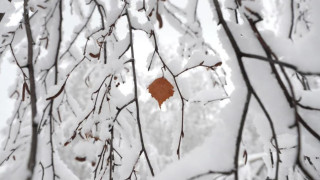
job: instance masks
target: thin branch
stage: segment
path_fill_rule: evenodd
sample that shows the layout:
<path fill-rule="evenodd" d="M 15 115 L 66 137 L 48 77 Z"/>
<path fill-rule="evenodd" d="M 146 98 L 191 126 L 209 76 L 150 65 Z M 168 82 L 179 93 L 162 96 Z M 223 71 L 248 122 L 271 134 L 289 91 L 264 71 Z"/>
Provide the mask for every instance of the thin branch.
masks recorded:
<path fill-rule="evenodd" d="M 0 166 L 2 166 L 6 160 L 7 162 L 13 154 L 20 146 L 19 146 L 13 149 L 11 149 L 11 151 L 7 157 L 2 161 L 0 162 Z"/>
<path fill-rule="evenodd" d="M 113 148 L 114 132 L 114 128 L 113 126 L 110 130 L 111 135 L 110 144 L 110 148 L 109 152 L 110 150 L 109 159 L 110 160 L 109 163 L 110 163 L 109 166 L 109 180 L 112 180 L 113 179 L 112 174 L 114 166 L 113 162 L 114 158 L 113 152 Z"/>
<path fill-rule="evenodd" d="M 188 179 L 189 180 L 194 180 L 200 178 L 204 176 L 213 175 L 223 175 L 228 176 L 234 173 L 234 170 L 228 171 L 211 171 L 210 169 L 210 171 L 194 176 Z"/>
<path fill-rule="evenodd" d="M 235 174 L 235 179 L 238 179 L 238 169 L 239 163 L 238 165 L 239 154 L 242 137 L 244 127 L 246 119 L 247 113 L 248 111 L 251 98 L 251 92 L 247 92 L 246 102 L 245 103 L 242 116 L 241 117 L 240 125 L 239 128 L 236 143 L 236 147 L 234 160 Z"/>
<path fill-rule="evenodd" d="M 294 0 L 291 0 L 290 5 L 291 11 L 290 9 L 291 13 L 291 21 L 289 33 L 288 38 L 291 39 L 292 39 L 292 36 L 294 24 L 294 17 L 295 19 L 294 12 Z"/>
<path fill-rule="evenodd" d="M 219 24 L 221 24 L 230 42 L 236 56 L 240 69 L 242 75 L 248 90 L 255 98 L 258 102 L 259 105 L 263 111 L 269 123 L 272 134 L 272 138 L 276 139 L 275 140 L 276 152 L 277 157 L 276 166 L 275 179 L 279 178 L 278 177 L 280 159 L 278 143 L 275 130 L 274 125 L 271 118 L 269 114 L 257 93 L 255 91 L 250 81 L 244 65 L 242 60 L 243 54 L 240 49 L 232 33 L 223 16 L 218 0 L 213 0 L 214 5 L 219 19 Z M 238 180 L 238 177 L 236 172 L 235 179 Z"/>
<path fill-rule="evenodd" d="M 152 175 L 153 177 L 154 175 L 153 169 L 151 164 L 146 150 L 142 133 L 142 129 L 140 120 L 139 103 L 137 87 L 137 79 L 135 63 L 135 59 L 133 45 L 133 37 L 131 21 L 129 16 L 128 9 L 126 9 L 126 13 L 129 26 L 129 30 L 131 49 L 132 67 L 133 71 L 134 89 L 134 94 L 136 107 L 137 115 L 137 121 L 139 132 L 141 144 L 142 151 L 143 151 L 149 167 L 149 168 Z"/>
<path fill-rule="evenodd" d="M 23 15 L 24 17 L 25 27 L 27 39 L 28 49 L 28 56 L 27 61 L 28 59 L 29 79 L 30 84 L 31 112 L 31 148 L 28 163 L 28 169 L 30 172 L 30 174 L 27 179 L 31 180 L 33 176 L 33 171 L 35 166 L 37 150 L 37 127 L 38 125 L 35 119 L 37 112 L 37 106 L 36 101 L 37 103 L 36 93 L 36 89 L 34 72 L 33 63 L 33 42 L 32 33 L 30 25 L 29 11 L 28 6 L 28 0 L 24 0 L 24 5 L 23 3 L 24 11 Z"/>
<path fill-rule="evenodd" d="M 78 32 L 74 32 L 75 34 L 75 36 L 71 41 L 65 51 L 61 54 L 60 59 L 62 59 L 66 53 L 67 54 L 70 50 L 70 49 L 75 42 L 79 36 L 82 31 L 83 33 L 83 31 L 88 24 L 95 10 L 95 7 L 97 6 L 93 6 L 92 10 L 87 18 L 85 22 Z"/>

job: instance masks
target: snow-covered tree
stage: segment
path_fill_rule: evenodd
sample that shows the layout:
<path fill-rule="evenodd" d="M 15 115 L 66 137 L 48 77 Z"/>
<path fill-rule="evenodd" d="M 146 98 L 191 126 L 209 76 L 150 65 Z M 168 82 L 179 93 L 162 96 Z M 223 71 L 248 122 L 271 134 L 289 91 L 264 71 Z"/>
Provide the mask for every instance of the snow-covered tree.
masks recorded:
<path fill-rule="evenodd" d="M 0 10 L 0 61 L 11 61 L 17 68 L 17 78 L 14 86 L 10 88 L 9 96 L 16 101 L 13 114 L 2 133 L 5 138 L 1 145 L 0 162 L 0 179 L 188 179 L 320 179 L 320 98 L 320 65 L 319 56 L 320 38 L 318 34 L 320 27 L 319 12 L 320 0 L 271 1 L 267 0 L 207 0 L 174 1 L 166 0 L 88 0 L 84 1 L 64 0 L 2 0 Z"/>

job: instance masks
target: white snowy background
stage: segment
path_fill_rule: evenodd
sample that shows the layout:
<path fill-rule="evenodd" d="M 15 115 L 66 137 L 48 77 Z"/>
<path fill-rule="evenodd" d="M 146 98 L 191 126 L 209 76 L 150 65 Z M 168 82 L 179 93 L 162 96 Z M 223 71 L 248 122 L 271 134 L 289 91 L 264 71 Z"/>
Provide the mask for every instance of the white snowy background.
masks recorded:
<path fill-rule="evenodd" d="M 197 65 L 203 61 L 205 65 L 222 61 L 225 75 L 221 77 L 227 84 L 224 91 L 220 88 L 211 87 L 209 83 L 203 82 L 203 74 L 208 73 L 200 67 L 187 72 L 179 77 L 178 85 L 182 90 L 182 95 L 190 101 L 200 101 L 200 103 L 186 103 L 185 112 L 185 136 L 182 141 L 182 158 L 178 160 L 176 150 L 179 139 L 180 118 L 180 103 L 177 88 L 174 96 L 167 100 L 160 109 L 147 90 L 148 85 L 155 79 L 164 75 L 169 81 L 174 82 L 168 71 L 163 72 L 159 67 L 163 66 L 158 58 L 154 60 L 151 71 L 147 69 L 154 47 L 144 32 L 134 32 L 135 56 L 137 69 L 140 110 L 144 135 L 148 152 L 156 174 L 155 179 L 185 179 L 210 170 L 227 171 L 233 168 L 233 161 L 235 145 L 239 123 L 247 95 L 247 88 L 228 39 L 221 26 L 217 24 L 218 18 L 212 4 L 207 1 L 199 0 L 197 15 L 201 23 L 203 39 L 199 38 L 195 40 L 182 33 L 178 23 L 172 23 L 173 20 L 164 16 L 163 28 L 157 30 L 157 36 L 160 41 L 159 49 L 165 58 L 170 69 L 176 74 L 185 68 Z M 300 70 L 315 73 L 320 71 L 319 51 L 320 43 L 320 37 L 318 33 L 320 29 L 319 14 L 314 8 L 320 5 L 320 1 L 314 0 L 308 0 L 305 4 L 310 3 L 314 7 L 305 7 L 310 10 L 308 18 L 313 23 L 310 31 L 304 29 L 300 23 L 296 25 L 297 32 L 294 37 L 294 41 L 287 38 L 288 28 L 290 24 L 290 9 L 286 1 L 272 2 L 265 0 L 255 4 L 246 1 L 246 5 L 255 10 L 259 11 L 269 21 L 264 21 L 257 27 L 262 29 L 262 35 L 281 61 L 293 64 Z M 288 105 L 267 63 L 247 58 L 243 58 L 251 82 L 274 121 L 278 142 L 284 150 L 280 156 L 284 164 L 279 170 L 280 179 L 290 178 L 303 179 L 292 167 L 295 162 L 295 152 L 292 147 L 297 146 L 297 133 L 288 127 L 292 124 L 294 117 L 293 110 Z M 259 167 L 266 167 L 262 175 L 272 177 L 276 171 L 273 164 L 270 160 L 270 154 L 275 160 L 277 154 L 273 147 L 268 121 L 257 102 L 252 95 L 239 152 L 239 163 L 241 179 L 254 179 Z M 71 112 L 65 116 L 67 121 L 61 125 L 54 136 L 59 142 L 55 147 L 58 155 L 57 160 L 57 173 L 61 173 L 62 178 L 72 174 L 83 178 L 90 178 L 92 170 L 89 160 L 94 161 L 102 143 L 94 144 L 88 141 L 83 142 L 78 136 L 73 144 L 65 148 L 57 145 L 64 143 L 72 134 L 75 127 L 80 120 L 71 118 Z M 19 70 L 13 63 L 9 64 L 8 52 L 0 61 L 0 129 L 5 133 L 0 133 L 0 141 L 6 138 L 8 120 L 12 114 L 14 104 L 14 100 L 9 99 L 9 89 L 13 89 Z M 230 20 L 229 25 L 242 51 L 264 55 L 262 50 L 250 28 L 242 13 L 245 9 L 241 6 L 239 15 L 243 18 L 238 25 L 233 20 L 232 12 L 226 9 L 235 6 L 233 1 L 220 1 L 226 18 Z M 121 151 L 126 155 L 123 159 L 123 165 L 115 175 L 115 178 L 125 178 L 136 158 L 136 153 L 140 149 L 136 131 L 135 124 L 130 122 L 123 125 L 129 129 L 123 136 L 133 141 L 133 146 L 125 140 L 123 146 L 128 148 Z M 85 116 L 91 107 L 89 102 L 91 91 L 97 89 L 98 83 L 85 90 L 83 82 L 71 75 L 70 86 L 65 86 L 75 100 L 71 104 L 79 104 L 81 111 L 80 117 Z M 320 104 L 319 95 L 319 78 L 309 77 L 311 90 L 307 91 L 303 89 L 291 69 L 289 69 L 290 77 L 293 83 L 296 96 L 301 98 L 300 103 L 319 108 Z M 303 136 L 303 153 L 308 154 L 314 161 L 312 167 L 304 158 L 305 167 L 311 170 L 313 177 L 320 177 L 319 171 L 320 165 L 319 159 L 320 145 L 306 130 L 302 130 Z M 65 13 L 63 21 L 63 50 L 73 36 L 73 27 L 83 21 L 79 18 L 75 18 Z M 125 83 L 119 86 L 120 92 L 113 92 L 116 97 L 124 97 L 117 100 L 111 100 L 111 104 L 122 105 L 133 96 L 132 91 L 132 77 L 128 76 Z M 206 56 L 199 49 L 192 52 L 183 52 L 182 44 L 190 44 L 203 40 L 211 46 L 218 54 Z M 82 77 L 97 68 L 119 71 L 120 63 L 113 63 L 111 68 L 105 68 L 93 63 L 86 62 L 74 73 Z M 319 113 L 302 109 L 298 109 L 301 116 L 310 122 L 310 126 L 319 132 Z M 46 97 L 54 95 L 60 88 L 71 63 L 65 63 L 65 67 L 60 76 L 58 85 L 50 87 Z M 126 19 L 122 18 L 117 24 L 117 31 L 120 39 L 128 40 Z M 137 167 L 141 172 L 141 178 L 151 178 L 144 157 Z M 89 131 L 97 117 L 93 117 L 84 123 L 83 132 Z M 76 155 L 86 156 L 88 163 L 80 165 L 73 161 Z M 187 4 L 193 4 L 183 0 L 170 2 L 189 11 Z M 99 71 L 94 82 L 98 82 L 104 78 L 104 71 Z M 207 103 L 206 99 L 227 98 L 221 101 Z M 244 165 L 243 151 L 248 153 L 248 163 Z M 131 117 L 129 113 L 120 117 L 119 122 Z M 41 149 L 39 157 L 46 156 L 47 150 Z M 101 137 L 108 139 L 109 134 L 101 132 Z M 37 166 L 36 178 L 40 177 L 40 167 Z M 12 24 L 21 17 L 16 16 L 11 19 Z M 185 55 L 183 62 L 179 61 L 180 54 Z M 89 51 L 95 51 L 94 45 L 90 44 Z M 23 4 L 19 3 L 15 7 L 21 10 Z M 91 26 L 99 25 L 100 21 L 94 21 Z M 62 173 L 64 167 L 68 167 L 70 171 Z M 65 4 L 66 13 L 71 9 Z M 88 15 L 89 7 L 83 13 Z M 134 26 L 139 26 L 139 22 L 135 22 Z M 124 48 L 123 44 L 118 50 Z M 97 13 L 93 17 L 99 17 Z M 148 29 L 148 25 L 142 28 Z M 132 105 L 128 109 L 134 109 Z M 44 144 L 44 140 L 38 142 Z"/>

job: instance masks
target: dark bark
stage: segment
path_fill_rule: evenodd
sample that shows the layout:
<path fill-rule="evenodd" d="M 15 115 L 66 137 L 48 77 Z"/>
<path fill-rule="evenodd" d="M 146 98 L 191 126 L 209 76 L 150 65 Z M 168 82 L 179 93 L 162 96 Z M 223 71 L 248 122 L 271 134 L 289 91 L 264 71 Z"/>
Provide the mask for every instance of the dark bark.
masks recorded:
<path fill-rule="evenodd" d="M 54 85 L 57 85 L 58 81 L 58 69 L 59 53 L 61 45 L 62 37 L 62 23 L 63 19 L 62 12 L 62 0 L 60 0 L 59 3 L 59 12 L 58 10 L 59 15 L 58 34 L 58 40 L 55 57 L 54 67 L 55 71 L 54 76 Z M 53 110 L 54 99 L 51 99 L 50 104 L 49 118 L 50 120 L 50 133 L 49 137 L 50 137 L 49 143 L 50 141 L 51 159 L 52 177 L 53 180 L 55 180 L 57 176 L 58 177 L 56 174 L 55 168 L 54 153 L 55 153 L 54 148 L 53 136 L 54 132 Z"/>
<path fill-rule="evenodd" d="M 139 132 L 141 144 L 142 151 L 143 151 L 149 167 L 152 176 L 154 176 L 154 172 L 146 150 L 142 133 L 142 129 L 140 120 L 140 116 L 138 98 L 138 92 L 137 87 L 138 87 L 137 83 L 137 79 L 135 63 L 134 49 L 132 48 L 134 47 L 133 42 L 133 38 L 132 27 L 128 11 L 127 9 L 126 13 L 129 26 L 130 44 L 131 48 L 132 66 L 133 72 L 134 86 L 134 90 L 135 102 L 137 114 L 137 120 Z"/>
<path fill-rule="evenodd" d="M 0 13 L 0 23 L 2 19 L 4 17 L 5 13 Z"/>
<path fill-rule="evenodd" d="M 28 63 L 29 77 L 30 91 L 31 111 L 31 146 L 29 158 L 28 163 L 28 169 L 30 172 L 30 176 L 26 179 L 30 180 L 32 179 L 34 167 L 35 167 L 36 156 L 37 150 L 37 128 L 38 124 L 35 122 L 35 118 L 37 113 L 37 109 L 36 100 L 37 102 L 36 96 L 36 92 L 35 81 L 33 63 L 33 44 L 32 33 L 30 25 L 30 20 L 28 10 L 28 0 L 24 0 L 24 15 L 23 13 L 25 23 L 26 37 L 27 35 L 28 51 L 27 57 Z"/>
<path fill-rule="evenodd" d="M 280 155 L 279 150 L 278 141 L 276 136 L 275 127 L 270 115 L 258 94 L 252 85 L 245 67 L 243 61 L 242 61 L 245 54 L 241 51 L 239 46 L 234 37 L 226 21 L 225 20 L 219 3 L 218 0 L 213 0 L 213 3 L 215 7 L 217 15 L 218 15 L 219 23 L 222 27 L 223 28 L 230 43 L 234 51 L 236 58 L 238 62 L 239 66 L 243 79 L 245 82 L 248 92 L 249 92 L 247 96 L 247 102 L 248 104 L 250 94 L 254 95 L 253 96 L 257 101 L 260 107 L 268 121 L 272 135 L 272 140 L 274 139 L 275 144 L 276 156 L 277 157 L 276 162 L 275 161 L 276 165 L 275 179 L 278 179 L 279 169 L 280 159 Z M 234 158 L 235 170 L 234 174 L 236 180 L 238 179 L 238 152 L 239 147 L 237 147 L 236 148 L 235 156 Z M 241 138 L 243 122 L 244 117 L 242 117 L 241 125 L 239 130 L 236 145 L 237 146 L 241 144 L 237 142 L 242 139 Z M 247 110 L 245 107 L 244 110 L 243 115 L 245 115 Z"/>

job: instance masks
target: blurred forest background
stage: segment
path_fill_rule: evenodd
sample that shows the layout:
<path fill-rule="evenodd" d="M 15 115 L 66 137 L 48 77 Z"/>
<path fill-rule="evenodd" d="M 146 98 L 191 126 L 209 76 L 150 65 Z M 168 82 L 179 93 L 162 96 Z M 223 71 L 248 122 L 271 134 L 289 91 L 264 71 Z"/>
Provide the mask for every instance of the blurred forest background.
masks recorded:
<path fill-rule="evenodd" d="M 216 179 L 320 179 L 320 98 L 320 50 L 320 37 L 318 33 L 320 29 L 320 0 L 284 0 L 278 1 L 260 0 L 189 0 L 113 0 L 109 1 L 95 0 L 0 0 L 0 100 L 1 126 L 0 179 Z"/>

